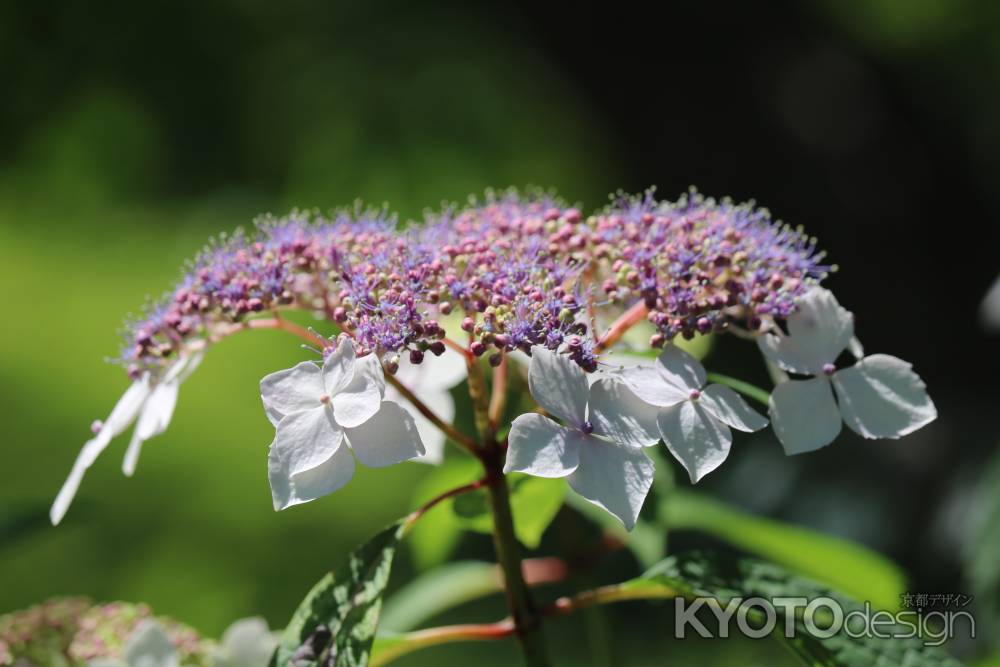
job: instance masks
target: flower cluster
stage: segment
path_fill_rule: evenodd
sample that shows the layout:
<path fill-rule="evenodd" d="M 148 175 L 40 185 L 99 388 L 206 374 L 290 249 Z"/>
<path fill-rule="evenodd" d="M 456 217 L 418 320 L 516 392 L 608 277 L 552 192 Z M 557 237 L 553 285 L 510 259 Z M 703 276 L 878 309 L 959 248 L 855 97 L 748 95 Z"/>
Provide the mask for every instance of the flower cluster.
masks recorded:
<path fill-rule="evenodd" d="M 673 203 L 655 201 L 651 192 L 636 198 L 622 197 L 603 211 L 589 218 L 544 192 L 522 196 L 510 191 L 488 194 L 483 201 L 429 215 L 425 223 L 397 231 L 397 220 L 383 210 L 355 208 L 328 218 L 297 213 L 281 219 L 263 218 L 253 235 L 238 233 L 209 246 L 194 262 L 171 295 L 130 327 L 122 358 L 134 377 L 168 368 L 171 358 L 212 340 L 251 314 L 287 306 L 315 310 L 353 335 L 363 354 L 374 352 L 395 367 L 401 354 L 419 364 L 427 352 L 442 354 L 444 336 L 470 336 L 472 353 L 500 361 L 500 353 L 540 345 L 554 350 L 565 344 L 572 359 L 587 371 L 596 369 L 594 319 L 642 301 L 660 332 L 652 342 L 659 347 L 680 333 L 686 337 L 722 328 L 736 320 L 756 330 L 765 316 L 788 316 L 796 299 L 828 272 L 807 236 L 770 221 L 766 210 L 704 198 L 694 193 Z M 457 331 L 446 331 L 441 320 L 454 312 L 462 316 Z"/>
<path fill-rule="evenodd" d="M 895 438 L 921 428 L 937 415 L 921 381 L 907 363 L 885 354 L 864 357 L 853 331 L 853 318 L 820 283 L 829 270 L 806 235 L 771 221 L 766 211 L 691 194 L 675 202 L 657 202 L 652 193 L 619 199 L 589 218 L 548 194 L 505 191 L 427 215 L 426 223 L 397 230 L 397 220 L 384 210 L 353 208 L 328 218 L 299 214 L 261 221 L 254 235 L 236 234 L 204 250 L 167 300 L 131 327 L 125 359 L 134 382 L 83 448 L 51 511 L 54 524 L 62 520 L 85 471 L 116 435 L 137 423 L 122 468 L 131 475 L 143 441 L 164 431 L 171 418 L 179 386 L 196 367 L 208 345 L 233 332 L 256 325 L 294 327 L 275 313 L 267 320 L 254 314 L 289 307 L 313 311 L 340 330 L 332 340 L 299 329 L 323 357 L 264 377 L 260 388 L 266 414 L 276 429 L 267 464 L 275 509 L 283 509 L 331 493 L 352 479 L 356 461 L 374 468 L 414 459 L 440 461 L 445 433 L 458 442 L 468 437 L 449 426 L 456 409 L 449 391 L 485 356 L 496 367 L 507 358 L 529 358 L 529 392 L 546 413 L 521 415 L 510 425 L 505 470 L 566 479 L 575 491 L 633 527 L 653 479 L 653 465 L 642 449 L 662 442 L 696 482 L 721 464 L 730 452 L 733 431 L 756 432 L 769 424 L 736 393 L 741 383 L 713 383 L 699 361 L 675 346 L 676 338 L 737 329 L 755 339 L 780 382 L 766 401 L 775 432 L 789 455 L 816 449 L 834 440 L 843 422 L 865 438 Z M 644 315 L 655 328 L 649 344 L 662 350 L 654 364 L 615 368 L 602 355 Z M 480 426 L 485 440 L 461 443 L 480 458 L 504 424 Z M 835 365 L 846 349 L 859 360 L 847 369 Z M 478 373 L 469 380 L 470 394 L 486 392 Z"/>

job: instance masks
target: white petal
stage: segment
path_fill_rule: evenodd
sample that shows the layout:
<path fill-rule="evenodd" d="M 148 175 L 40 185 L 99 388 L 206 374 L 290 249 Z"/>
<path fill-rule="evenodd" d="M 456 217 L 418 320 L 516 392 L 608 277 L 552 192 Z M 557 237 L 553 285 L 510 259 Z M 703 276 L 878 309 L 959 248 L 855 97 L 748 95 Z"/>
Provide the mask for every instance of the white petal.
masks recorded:
<path fill-rule="evenodd" d="M 676 406 L 661 409 L 658 416 L 658 422 L 661 434 L 669 450 L 686 468 L 693 483 L 697 482 L 704 476 L 718 467 L 727 458 L 731 445 L 731 433 L 728 427 L 712 417 L 698 401 L 687 401 Z"/>
<path fill-rule="evenodd" d="M 533 346 L 532 351 L 532 358 L 529 370 L 529 391 L 539 405 L 551 414 L 575 426 L 580 426 L 586 420 L 586 408 L 589 392 L 589 388 L 585 373 L 580 367 L 566 356 L 539 346 Z"/>
<path fill-rule="evenodd" d="M 656 419 L 658 409 L 638 397 L 619 379 L 603 378 L 592 384 L 590 399 L 588 406 L 588 419 L 593 426 L 595 435 L 603 436 L 621 444 L 626 444 L 637 447 L 650 446 L 659 442 L 660 437 Z"/>
<path fill-rule="evenodd" d="M 414 419 L 426 452 L 424 456 L 420 457 L 416 460 L 423 463 L 438 464 L 443 462 L 446 437 L 441 430 L 409 404 L 405 399 L 397 401 L 405 405 Z M 450 393 L 445 391 L 426 391 L 421 394 L 423 402 L 437 415 L 447 423 L 452 423 L 455 416 L 455 405 L 454 400 Z"/>
<path fill-rule="evenodd" d="M 336 393 L 332 393 L 332 402 L 337 423 L 346 428 L 358 427 L 378 412 L 385 389 L 384 375 L 380 363 L 373 353 L 355 362 L 352 381 Z"/>
<path fill-rule="evenodd" d="M 353 380 L 356 366 L 356 351 L 352 341 L 345 336 L 341 336 L 335 349 L 326 359 L 322 367 L 323 382 L 326 393 L 332 396 L 344 390 Z"/>
<path fill-rule="evenodd" d="M 588 436 L 580 447 L 579 466 L 568 478 L 569 484 L 578 494 L 617 517 L 629 531 L 634 527 L 644 501 L 653 481 L 655 470 L 653 463 L 641 449 Z"/>
<path fill-rule="evenodd" d="M 151 383 L 148 374 L 144 374 L 142 378 L 136 381 L 126 390 L 113 409 L 101 428 L 101 432 L 107 431 L 110 439 L 124 432 L 136 418 L 152 389 Z"/>
<path fill-rule="evenodd" d="M 769 402 L 769 413 L 774 430 L 788 456 L 813 451 L 831 443 L 840 433 L 842 421 L 835 402 L 831 385 L 826 376 L 802 381 L 792 380 L 777 385 L 772 391 Z"/>
<path fill-rule="evenodd" d="M 328 460 L 340 448 L 344 433 L 340 426 L 336 423 L 329 407 L 320 405 L 314 409 L 293 413 L 284 417 L 278 424 L 275 439 L 275 447 L 289 471 L 293 475 L 313 469 Z"/>
<path fill-rule="evenodd" d="M 709 414 L 730 427 L 747 432 L 752 432 L 765 428 L 768 424 L 768 420 L 750 407 L 743 398 L 730 387 L 718 384 L 714 384 L 707 387 L 702 393 L 699 401 L 702 406 Z"/>
<path fill-rule="evenodd" d="M 667 382 L 664 377 L 656 368 L 649 366 L 634 366 L 625 369 L 616 374 L 639 398 L 653 406 L 665 407 L 675 405 L 689 398 L 690 390 L 681 388 Z"/>
<path fill-rule="evenodd" d="M 108 445 L 111 437 L 109 432 L 102 431 L 94 438 L 86 442 L 78 455 L 66 480 L 57 495 L 50 510 L 50 520 L 53 525 L 60 523 L 77 492 L 85 472 L 99 455 Z"/>
<path fill-rule="evenodd" d="M 834 362 L 841 352 L 849 346 L 854 336 L 853 315 L 841 306 L 830 291 L 816 287 L 798 301 L 796 311 L 787 318 L 788 336 L 771 333 L 760 336 L 757 340 L 760 348 L 767 357 L 786 370 L 803 374 L 820 375 L 825 364 Z"/>
<path fill-rule="evenodd" d="M 396 403 L 385 400 L 375 415 L 359 426 L 346 429 L 348 441 L 359 461 L 364 465 L 370 467 L 384 467 L 423 455 L 425 451 L 413 418 L 408 412 Z"/>
<path fill-rule="evenodd" d="M 505 473 L 516 471 L 541 477 L 554 478 L 564 477 L 576 470 L 579 463 L 580 449 L 584 436 L 578 431 L 561 426 L 545 416 L 535 413 L 527 413 L 519 416 L 513 421 L 508 439 L 508 448 L 504 469 Z"/>
<path fill-rule="evenodd" d="M 326 461 L 312 469 L 298 474 L 293 474 L 289 471 L 288 462 L 282 458 L 276 447 L 272 444 L 269 454 L 268 463 L 269 480 L 272 491 L 272 498 L 275 510 L 282 510 L 292 506 L 304 503 L 334 492 L 349 482 L 355 471 L 354 458 L 349 447 L 341 447 Z"/>
<path fill-rule="evenodd" d="M 141 622 L 132 633 L 125 644 L 123 655 L 125 662 L 131 667 L 178 667 L 180 663 L 175 649 L 169 637 L 158 622 L 148 619 Z"/>
<path fill-rule="evenodd" d="M 699 361 L 676 345 L 667 345 L 657 358 L 656 369 L 668 384 L 688 394 L 692 390 L 701 389 L 706 382 L 706 371 Z"/>
<path fill-rule="evenodd" d="M 147 440 L 164 432 L 169 424 L 178 398 L 179 380 L 175 380 L 158 384 L 153 390 L 144 404 L 140 413 L 128 448 L 123 461 L 123 473 L 127 476 L 132 476 L 135 471 L 142 444 Z"/>
<path fill-rule="evenodd" d="M 927 393 L 925 385 L 909 363 L 889 355 L 877 354 L 863 359 L 852 367 L 840 370 L 834 374 L 833 381 L 844 420 L 851 429 L 866 438 L 898 438 L 913 432 L 934 420 L 937 416 L 936 408 Z"/>
<path fill-rule="evenodd" d="M 217 653 L 215 663 L 218 667 L 267 667 L 268 663 L 277 643 L 265 620 L 260 617 L 252 617 L 239 620 L 231 624 L 224 632 L 221 639 L 221 646 Z"/>
<path fill-rule="evenodd" d="M 267 375 L 260 382 L 261 397 L 269 420 L 276 426 L 284 416 L 300 411 L 312 409 L 318 406 L 320 397 L 325 393 L 321 369 L 313 362 L 301 362 L 294 367 Z"/>
<path fill-rule="evenodd" d="M 849 341 L 847 349 L 856 359 L 860 359 L 864 357 L 864 349 L 862 344 L 858 338 L 855 336 Z"/>
<path fill-rule="evenodd" d="M 448 346 L 445 352 L 439 357 L 430 354 L 426 355 L 421 364 L 412 364 L 405 357 L 401 360 L 399 370 L 396 374 L 396 378 L 413 390 L 418 392 L 450 389 L 458 384 L 467 376 L 467 366 L 465 360 L 461 354 Z"/>
<path fill-rule="evenodd" d="M 148 375 L 144 375 L 141 379 L 134 382 L 124 393 L 115 406 L 95 437 L 87 441 L 78 455 L 68 476 L 56 497 L 50 510 L 50 519 L 53 525 L 57 525 L 65 515 L 77 492 L 85 472 L 108 445 L 113 437 L 119 434 L 133 422 L 149 395 L 150 387 Z"/>

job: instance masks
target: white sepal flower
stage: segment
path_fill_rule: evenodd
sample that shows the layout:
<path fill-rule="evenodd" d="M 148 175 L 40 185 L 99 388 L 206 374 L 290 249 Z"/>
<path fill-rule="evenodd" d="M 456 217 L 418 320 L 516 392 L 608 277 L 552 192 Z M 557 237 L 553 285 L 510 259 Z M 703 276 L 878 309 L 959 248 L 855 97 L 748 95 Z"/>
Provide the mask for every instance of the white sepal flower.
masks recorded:
<path fill-rule="evenodd" d="M 73 500 L 86 471 L 110 443 L 112 439 L 125 431 L 134 421 L 136 425 L 123 462 L 123 473 L 129 477 L 134 473 L 142 445 L 147 440 L 164 432 L 169 424 L 175 407 L 180 384 L 189 377 L 201 362 L 204 353 L 200 351 L 182 356 L 168 368 L 161 377 L 154 380 L 148 371 L 132 383 L 119 400 L 106 420 L 101 423 L 95 436 L 85 443 L 50 510 L 50 520 L 55 525 L 61 521 Z"/>
<path fill-rule="evenodd" d="M 692 356 L 675 345 L 668 345 L 658 357 L 654 366 L 636 366 L 622 370 L 619 376 L 637 396 L 657 410 L 656 419 L 660 435 L 671 452 L 687 469 L 692 482 L 696 482 L 719 466 L 727 458 L 732 442 L 731 428 L 747 432 L 758 431 L 767 425 L 767 420 L 749 407 L 732 388 L 718 384 L 706 385 L 707 375 L 703 366 Z"/>
<path fill-rule="evenodd" d="M 414 392 L 422 402 L 446 423 L 451 423 L 455 416 L 455 402 L 449 390 L 458 384 L 466 377 L 467 369 L 465 361 L 460 354 L 447 347 L 445 352 L 439 357 L 428 354 L 420 364 L 412 364 L 405 356 L 400 361 L 399 368 L 395 376 L 402 384 Z M 414 460 L 437 465 L 443 461 L 446 437 L 433 423 L 413 408 L 408 410 L 413 415 L 427 454 Z M 386 398 L 412 408 L 407 400 L 391 384 L 386 389 Z"/>
<path fill-rule="evenodd" d="M 880 354 L 864 356 L 854 336 L 853 315 L 841 306 L 829 290 L 815 288 L 801 299 L 796 310 L 787 320 L 788 336 L 778 331 L 758 337 L 758 345 L 766 357 L 787 371 L 813 377 L 806 380 L 791 380 L 778 384 L 771 393 L 769 413 L 778 437 L 788 455 L 816 450 L 832 442 L 840 432 L 842 421 L 864 438 L 900 438 L 935 420 L 937 412 L 923 382 L 908 363 L 890 355 Z M 853 366 L 837 370 L 834 362 L 846 348 L 859 359 Z"/>
<path fill-rule="evenodd" d="M 562 425 L 540 414 L 532 413 L 519 416 L 512 423 L 504 472 L 516 471 L 547 478 L 565 478 L 578 494 L 617 517 L 631 531 L 653 480 L 654 465 L 641 448 L 658 443 L 655 425 L 655 414 L 621 383 L 611 379 L 602 379 L 591 385 L 582 369 L 564 355 L 537 346 L 532 349 L 532 357 L 529 369 L 529 391 L 543 409 L 566 424 Z"/>
<path fill-rule="evenodd" d="M 258 616 L 235 621 L 224 631 L 219 645 L 213 652 L 213 667 L 267 667 L 277 644 L 277 639 L 269 629 L 266 621 Z"/>
<path fill-rule="evenodd" d="M 353 477 L 355 467 L 354 456 L 363 464 L 370 467 L 383 467 L 422 455 L 425 451 L 413 417 L 396 403 L 384 400 L 385 384 L 382 369 L 374 354 L 358 359 L 351 340 L 343 337 L 321 367 L 311 362 L 303 362 L 293 368 L 267 375 L 261 382 L 261 394 L 267 416 L 276 427 L 276 436 L 270 448 L 268 465 L 274 508 L 279 510 L 315 499 L 339 489 Z"/>

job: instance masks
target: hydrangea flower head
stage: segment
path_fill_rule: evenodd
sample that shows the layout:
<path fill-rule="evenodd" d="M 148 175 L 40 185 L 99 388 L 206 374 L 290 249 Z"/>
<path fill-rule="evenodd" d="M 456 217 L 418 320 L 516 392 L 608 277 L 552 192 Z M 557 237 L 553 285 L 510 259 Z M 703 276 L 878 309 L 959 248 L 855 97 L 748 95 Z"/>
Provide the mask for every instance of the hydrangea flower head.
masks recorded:
<path fill-rule="evenodd" d="M 548 192 L 503 190 L 428 214 L 423 224 L 403 225 L 384 208 L 351 207 L 326 216 L 300 212 L 258 220 L 255 230 L 225 236 L 206 247 L 190 264 L 170 294 L 129 325 L 121 360 L 134 382 L 80 454 L 52 509 L 53 523 L 62 519 L 85 471 L 115 436 L 137 423 L 123 468 L 132 473 L 143 442 L 167 428 L 180 386 L 210 346 L 238 331 L 284 323 L 279 312 L 287 308 L 311 312 L 337 331 L 336 345 L 317 335 L 308 339 L 323 347 L 323 364 L 307 362 L 263 378 L 260 395 L 276 433 L 268 456 L 274 507 L 280 509 L 331 493 L 352 478 L 356 461 L 376 467 L 416 458 L 440 460 L 444 436 L 455 409 L 449 391 L 480 356 L 499 367 L 507 356 L 530 355 L 529 385 L 533 396 L 561 425 L 543 415 L 524 415 L 512 424 L 509 469 L 568 479 L 575 490 L 631 525 L 648 488 L 651 464 L 640 449 L 663 439 L 696 481 L 724 461 L 732 442 L 731 429 L 755 431 L 767 424 L 728 387 L 706 383 L 704 368 L 672 345 L 676 338 L 732 330 L 759 339 L 764 352 L 790 371 L 817 377 L 819 384 L 779 385 L 772 398 L 771 417 L 788 451 L 817 446 L 835 435 L 828 419 L 823 433 L 796 434 L 794 401 L 815 393 L 815 405 L 839 411 L 851 427 L 868 436 L 900 434 L 925 423 L 934 408 L 918 401 L 922 386 L 904 363 L 878 354 L 835 373 L 827 368 L 854 338 L 840 319 L 826 338 L 809 334 L 805 325 L 818 286 L 830 270 L 810 237 L 772 220 L 765 209 L 706 198 L 693 191 L 674 202 L 657 200 L 652 190 L 635 197 L 620 196 L 590 217 Z M 645 317 L 655 329 L 649 344 L 664 351 L 655 365 L 587 381 L 617 339 L 612 322 L 626 328 Z M 897 401 L 893 419 L 868 409 L 875 401 L 856 399 L 867 391 L 887 398 L 886 387 L 919 405 L 910 410 Z"/>

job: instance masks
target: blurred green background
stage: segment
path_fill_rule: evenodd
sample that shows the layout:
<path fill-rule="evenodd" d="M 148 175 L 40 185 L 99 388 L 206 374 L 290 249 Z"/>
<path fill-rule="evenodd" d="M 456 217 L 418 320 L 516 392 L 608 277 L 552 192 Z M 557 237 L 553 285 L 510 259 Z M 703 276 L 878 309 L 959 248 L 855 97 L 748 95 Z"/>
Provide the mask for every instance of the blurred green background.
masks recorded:
<path fill-rule="evenodd" d="M 387 201 L 405 217 L 490 186 L 543 184 L 590 209 L 602 205 L 611 191 L 656 185 L 670 198 L 693 183 L 709 194 L 758 199 L 783 219 L 806 226 L 841 268 L 830 284 L 857 316 L 860 336 L 871 351 L 888 351 L 915 363 L 939 405 L 940 421 L 903 442 L 864 443 L 846 433 L 836 445 L 805 458 L 785 459 L 771 437 L 744 439 L 704 487 L 753 511 L 863 542 L 902 563 L 916 592 L 973 592 L 985 620 L 998 609 L 997 484 L 983 478 L 999 437 L 996 342 L 976 324 L 976 305 L 1000 267 L 995 248 L 1000 170 L 1000 4 L 968 0 L 736 3 L 685 3 L 656 16 L 626 5 L 580 16 L 531 4 L 285 2 L 61 3 L 0 1 L 0 284 L 5 285 L 0 364 L 5 441 L 0 459 L 0 614 L 60 593 L 141 601 L 215 636 L 234 618 L 260 613 L 280 627 L 308 587 L 353 546 L 411 507 L 412 490 L 429 469 L 416 464 L 361 473 L 337 495 L 277 515 L 271 508 L 264 461 L 272 430 L 259 406 L 258 378 L 303 358 L 296 342 L 275 331 L 246 333 L 217 347 L 183 390 L 171 429 L 148 445 L 134 480 L 120 475 L 121 438 L 91 470 L 63 526 L 48 527 L 46 511 L 95 418 L 104 416 L 127 383 L 120 369 L 101 361 L 117 352 L 116 328 L 126 315 L 173 283 L 180 265 L 212 235 L 247 223 L 260 212 Z M 667 608 L 631 605 L 610 612 L 611 634 L 600 639 L 594 614 L 553 623 L 549 634 L 568 664 L 661 664 L 663 654 L 744 665 L 778 662 L 781 648 L 756 641 L 667 645 Z M 481 664 L 509 664 L 511 646 L 439 648 L 398 663 L 416 665 L 475 658 Z M 752 350 L 732 345 L 709 364 L 765 384 L 764 371 Z M 639 568 L 623 553 L 592 572 L 590 583 L 622 580 Z M 459 548 L 465 556 L 489 558 L 488 539 L 471 534 Z M 501 614 L 500 600 L 488 600 L 468 612 L 482 621 Z M 990 642 L 952 647 L 973 658 L 988 654 Z M 403 581 L 414 568 L 405 556 L 396 575 Z M 681 533 L 681 547 L 704 543 Z"/>

